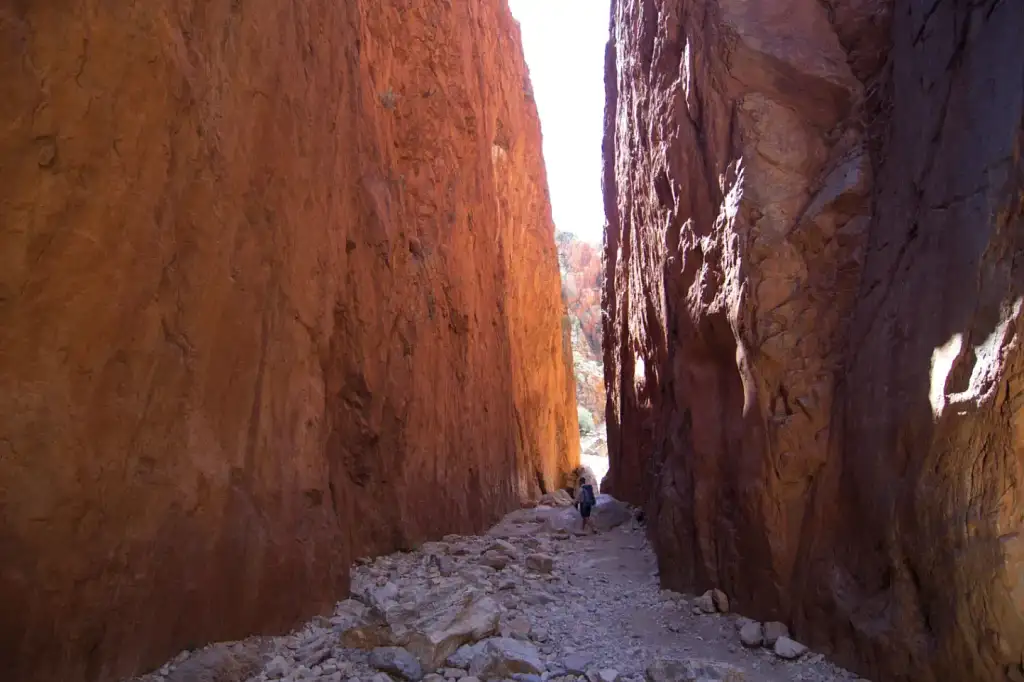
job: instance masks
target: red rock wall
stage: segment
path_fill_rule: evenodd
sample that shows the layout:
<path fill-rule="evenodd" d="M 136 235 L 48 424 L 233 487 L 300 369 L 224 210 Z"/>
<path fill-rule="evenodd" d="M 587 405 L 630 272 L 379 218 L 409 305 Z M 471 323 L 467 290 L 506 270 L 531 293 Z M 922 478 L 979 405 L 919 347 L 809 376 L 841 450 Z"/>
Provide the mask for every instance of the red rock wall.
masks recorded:
<path fill-rule="evenodd" d="M 454 4 L 443 0 L 317 2 L 212 0 L 106 3 L 72 1 L 0 5 L 0 359 L 0 659 L 12 680 L 112 680 L 159 662 L 186 646 L 283 628 L 327 608 L 347 590 L 347 565 L 359 554 L 403 547 L 446 532 L 480 530 L 524 498 L 555 487 L 578 460 L 576 411 L 562 335 L 563 308 L 536 114 L 516 26 L 504 0 Z"/>
<path fill-rule="evenodd" d="M 602 261 L 599 250 L 588 243 L 577 239 L 571 232 L 556 233 L 556 244 L 562 277 L 562 289 L 570 319 L 570 325 L 576 324 L 576 331 L 571 333 L 572 350 L 584 361 L 575 363 L 575 394 L 578 404 L 590 412 L 597 424 L 603 423 L 606 402 L 601 353 L 601 321 Z"/>
<path fill-rule="evenodd" d="M 799 638 L 878 681 L 999 681 L 1019 667 L 1024 645 L 1024 544 L 1024 466 L 1019 337 L 1024 289 L 1024 167 L 1020 161 L 1024 112 L 1024 6 L 1007 2 L 887 2 L 689 0 L 615 1 L 607 64 L 609 107 L 606 114 L 605 185 L 607 215 L 605 363 L 613 493 L 647 505 L 665 584 L 677 588 L 722 587 L 745 614 L 788 621 Z"/>

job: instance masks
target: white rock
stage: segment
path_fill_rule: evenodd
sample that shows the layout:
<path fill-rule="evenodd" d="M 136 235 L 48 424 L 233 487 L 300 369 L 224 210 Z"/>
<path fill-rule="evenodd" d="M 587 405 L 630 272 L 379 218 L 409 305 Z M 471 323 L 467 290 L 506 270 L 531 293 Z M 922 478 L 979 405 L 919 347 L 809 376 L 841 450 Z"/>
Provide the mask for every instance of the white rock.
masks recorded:
<path fill-rule="evenodd" d="M 705 614 L 711 614 L 716 612 L 716 608 L 710 591 L 709 591 L 694 600 L 695 608 L 695 612 L 698 611 Z"/>
<path fill-rule="evenodd" d="M 717 610 L 722 613 L 728 613 L 730 609 L 729 600 L 726 594 L 721 590 L 716 588 L 711 591 L 712 600 Z"/>
<path fill-rule="evenodd" d="M 752 648 L 762 646 L 764 639 L 763 629 L 760 623 L 751 621 L 747 623 L 740 629 L 739 636 L 741 641 L 744 646 Z"/>
<path fill-rule="evenodd" d="M 808 651 L 806 646 L 793 640 L 786 636 L 779 636 L 774 645 L 774 653 L 781 658 L 789 660 L 793 660 L 798 658 Z"/>
<path fill-rule="evenodd" d="M 484 680 L 505 679 L 519 673 L 532 674 L 540 674 L 545 670 L 538 651 L 531 643 L 508 638 L 499 637 L 486 640 L 474 658 L 469 669 L 470 675 Z"/>
<path fill-rule="evenodd" d="M 675 661 L 662 659 L 647 667 L 645 674 L 647 682 L 742 682 L 746 679 L 742 670 L 732 664 L 704 659 L 691 659 L 683 661 Z"/>
<path fill-rule="evenodd" d="M 525 563 L 527 568 L 535 572 L 547 574 L 552 572 L 554 565 L 554 559 L 549 555 L 541 553 L 534 553 L 527 556 Z"/>
<path fill-rule="evenodd" d="M 779 637 L 789 637 L 789 632 L 788 628 L 784 623 L 774 621 L 764 623 L 763 628 L 764 646 L 769 647 L 773 647 Z"/>
<path fill-rule="evenodd" d="M 395 674 L 411 682 L 416 682 L 423 677 L 422 667 L 416 657 L 406 649 L 398 647 L 381 647 L 373 650 L 369 657 L 369 664 L 378 670 Z"/>

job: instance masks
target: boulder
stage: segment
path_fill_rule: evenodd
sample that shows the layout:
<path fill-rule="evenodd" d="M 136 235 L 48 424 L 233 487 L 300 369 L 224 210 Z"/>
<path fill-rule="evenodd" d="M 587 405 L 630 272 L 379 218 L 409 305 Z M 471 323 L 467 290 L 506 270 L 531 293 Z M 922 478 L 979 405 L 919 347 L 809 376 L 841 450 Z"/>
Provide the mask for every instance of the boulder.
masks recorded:
<path fill-rule="evenodd" d="M 764 647 L 772 647 L 780 637 L 788 637 L 789 631 L 788 627 L 783 623 L 776 621 L 766 622 L 763 626 Z"/>
<path fill-rule="evenodd" d="M 499 637 L 486 640 L 473 659 L 469 670 L 470 674 L 483 680 L 492 680 L 509 678 L 516 674 L 543 674 L 544 668 L 539 651 L 530 643 L 509 638 Z"/>
<path fill-rule="evenodd" d="M 416 654 L 425 667 L 433 669 L 439 665 L 461 645 L 482 639 L 496 633 L 501 608 L 494 599 L 486 595 L 464 594 L 459 597 L 427 610 L 409 625 L 410 632 L 406 640 L 406 647 Z"/>
<path fill-rule="evenodd" d="M 773 649 L 774 653 L 781 658 L 789 660 L 793 660 L 802 656 L 807 650 L 806 646 L 786 636 L 781 636 L 775 641 Z"/>
<path fill-rule="evenodd" d="M 702 613 L 707 614 L 715 613 L 717 609 L 716 608 L 710 591 L 709 591 L 694 600 L 695 609 Z"/>
<path fill-rule="evenodd" d="M 574 491 L 578 490 L 580 478 L 584 478 L 587 483 L 593 485 L 595 494 L 599 492 L 600 482 L 591 468 L 587 466 L 583 465 L 573 470 L 568 476 L 567 487 Z"/>
<path fill-rule="evenodd" d="M 711 594 L 713 602 L 717 610 L 722 613 L 728 613 L 730 609 L 729 600 L 727 596 L 722 590 L 716 588 L 711 590 Z"/>
<path fill-rule="evenodd" d="M 746 678 L 744 673 L 740 668 L 728 663 L 703 659 L 692 659 L 680 661 L 661 659 L 646 668 L 645 675 L 647 682 L 745 682 Z"/>
<path fill-rule="evenodd" d="M 764 636 L 762 627 L 760 623 L 751 621 L 745 624 L 740 628 L 739 635 L 741 641 L 744 646 L 751 648 L 760 647 L 764 641 Z"/>
<path fill-rule="evenodd" d="M 554 562 L 553 557 L 547 554 L 539 553 L 534 553 L 527 556 L 525 564 L 527 568 L 535 572 L 548 574 L 553 570 Z"/>
<path fill-rule="evenodd" d="M 541 496 L 540 500 L 540 504 L 553 507 L 568 507 L 573 505 L 573 498 L 568 492 L 563 489 L 559 489 L 551 493 L 547 493 Z"/>
<path fill-rule="evenodd" d="M 457 669 L 469 669 L 473 659 L 482 647 L 482 643 L 478 643 L 462 645 L 455 650 L 446 660 L 447 665 Z"/>
<path fill-rule="evenodd" d="M 531 625 L 528 619 L 522 615 L 516 615 L 503 619 L 499 625 L 499 630 L 502 637 L 512 637 L 518 639 L 526 639 L 529 635 L 531 631 Z"/>
<path fill-rule="evenodd" d="M 587 671 L 593 662 L 593 657 L 582 653 L 572 653 L 565 656 L 561 663 L 562 666 L 568 673 L 576 675 L 584 675 Z"/>
<path fill-rule="evenodd" d="M 416 682 L 423 677 L 422 667 L 417 657 L 407 650 L 399 647 L 381 647 L 371 651 L 369 658 L 369 665 L 378 670 L 395 674 L 402 678 L 411 682 Z"/>
<path fill-rule="evenodd" d="M 496 570 L 504 569 L 510 561 L 510 557 L 503 553 L 492 550 L 488 550 L 480 557 L 480 563 Z"/>
<path fill-rule="evenodd" d="M 263 666 L 260 647 L 255 644 L 240 643 L 236 644 L 221 643 L 213 645 L 195 653 L 183 662 L 174 667 L 166 678 L 167 682 L 244 682 L 250 677 L 258 673 Z"/>
<path fill-rule="evenodd" d="M 496 552 L 511 558 L 518 556 L 518 550 L 515 545 L 503 539 L 496 539 L 490 543 L 484 552 Z"/>
<path fill-rule="evenodd" d="M 462 583 L 456 583 L 419 592 L 400 604 L 391 606 L 383 616 L 375 609 L 369 621 L 342 633 L 341 640 L 344 646 L 367 649 L 385 646 L 403 646 L 416 656 L 425 669 L 434 670 L 462 645 L 496 634 L 501 608 L 494 599 L 472 586 Z"/>

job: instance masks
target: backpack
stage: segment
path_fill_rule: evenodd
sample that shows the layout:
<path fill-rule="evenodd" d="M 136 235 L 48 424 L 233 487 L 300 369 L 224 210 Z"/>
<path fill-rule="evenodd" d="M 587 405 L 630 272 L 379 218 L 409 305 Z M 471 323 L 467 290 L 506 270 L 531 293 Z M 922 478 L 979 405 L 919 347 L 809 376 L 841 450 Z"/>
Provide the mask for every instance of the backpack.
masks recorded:
<path fill-rule="evenodd" d="M 591 507 L 595 506 L 596 502 L 592 487 L 589 483 L 581 487 L 581 503 Z"/>

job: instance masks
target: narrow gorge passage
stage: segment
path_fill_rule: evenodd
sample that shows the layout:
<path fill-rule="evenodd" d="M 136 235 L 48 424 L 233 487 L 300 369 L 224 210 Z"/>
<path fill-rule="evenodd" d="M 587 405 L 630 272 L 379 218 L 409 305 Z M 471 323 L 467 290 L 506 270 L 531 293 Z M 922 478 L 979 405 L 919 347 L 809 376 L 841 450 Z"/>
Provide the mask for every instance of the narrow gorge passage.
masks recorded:
<path fill-rule="evenodd" d="M 353 598 L 339 603 L 332 618 L 316 618 L 285 637 L 251 639 L 184 653 L 136 682 L 298 682 L 304 680 L 323 682 L 444 682 L 510 679 L 519 682 L 790 682 L 840 682 L 860 679 L 809 652 L 789 661 L 773 651 L 773 643 L 760 646 L 747 631 L 757 624 L 696 597 L 659 589 L 655 557 L 629 508 L 603 495 L 595 513 L 596 534 L 579 534 L 579 516 L 573 509 L 544 507 L 515 511 L 483 536 L 449 536 L 413 551 L 380 557 L 353 567 Z M 436 669 L 423 664 L 434 660 Z"/>
<path fill-rule="evenodd" d="M 518 0 L 160 0 L 0 2 L 0 664 L 11 682 L 117 682 L 153 672 L 167 682 L 391 682 L 435 676 L 496 682 L 820 682 L 860 677 L 878 682 L 1024 682 L 1024 138 L 1024 1 L 1014 0 L 609 0 L 597 17 L 595 0 Z M 541 77 L 583 54 L 567 48 L 583 34 L 601 38 L 586 60 L 601 77 L 599 102 L 577 97 L 580 79 Z M 603 484 L 597 536 L 574 534 L 579 517 L 564 495 L 581 473 Z M 527 27 L 512 14 L 530 3 L 561 56 L 526 66 Z M 590 176 L 602 197 L 567 204 L 556 179 Z M 538 110 L 552 89 L 568 96 L 558 128 Z M 570 144 L 561 164 L 547 158 L 550 141 Z M 594 120 L 598 136 L 574 151 Z"/>

